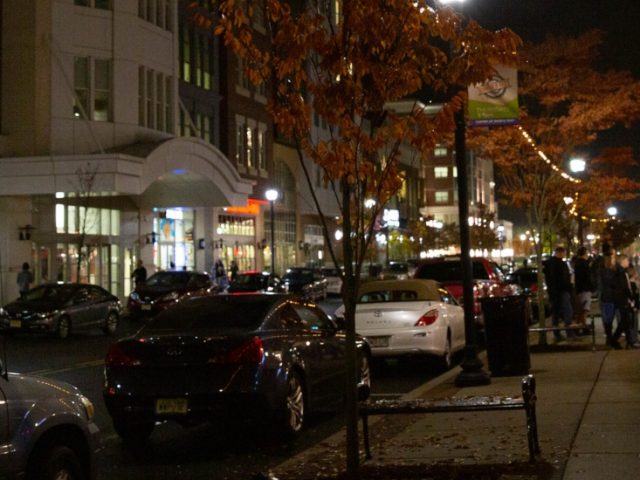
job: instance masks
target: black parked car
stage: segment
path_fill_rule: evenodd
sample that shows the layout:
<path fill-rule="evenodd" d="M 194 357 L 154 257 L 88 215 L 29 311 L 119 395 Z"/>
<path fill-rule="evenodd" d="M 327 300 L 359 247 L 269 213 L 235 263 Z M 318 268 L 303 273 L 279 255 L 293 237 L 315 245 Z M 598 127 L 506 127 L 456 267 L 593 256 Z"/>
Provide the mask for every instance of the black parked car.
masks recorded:
<path fill-rule="evenodd" d="M 231 282 L 227 290 L 228 293 L 250 292 L 255 293 L 272 292 L 276 293 L 285 292 L 285 286 L 280 277 L 274 274 L 268 272 L 250 271 L 237 274 L 235 280 Z"/>
<path fill-rule="evenodd" d="M 141 441 L 150 435 L 157 420 L 171 419 L 185 425 L 228 417 L 270 424 L 286 436 L 293 436 L 301 430 L 307 417 L 307 411 L 341 405 L 343 401 L 345 370 L 345 338 L 327 314 L 317 307 L 287 294 L 230 294 L 189 299 L 160 314 L 133 336 L 120 340 L 109 348 L 106 358 L 104 399 L 117 433 L 127 441 Z M 370 384 L 370 348 L 363 338 L 358 338 L 360 383 Z"/>
<path fill-rule="evenodd" d="M 5 306 L 3 315 L 8 318 L 10 331 L 19 332 L 43 332 L 55 334 L 58 338 L 65 338 L 73 331 L 89 328 L 101 327 L 105 334 L 111 335 L 116 332 L 121 312 L 121 304 L 118 298 L 103 288 L 96 285 L 84 284 L 45 284 L 32 289 L 24 296 Z"/>
<path fill-rule="evenodd" d="M 323 275 L 321 271 L 312 268 L 296 267 L 287 268 L 286 274 L 282 277 L 288 292 L 297 294 L 306 299 L 314 300 L 325 299 L 327 296 L 327 280 Z"/>
<path fill-rule="evenodd" d="M 154 274 L 146 280 L 144 284 L 136 286 L 135 290 L 130 294 L 127 304 L 127 309 L 130 317 L 135 318 L 154 315 L 164 310 L 185 298 L 201 295 L 207 295 L 215 292 L 216 288 L 207 273 L 188 271 L 162 271 Z"/>

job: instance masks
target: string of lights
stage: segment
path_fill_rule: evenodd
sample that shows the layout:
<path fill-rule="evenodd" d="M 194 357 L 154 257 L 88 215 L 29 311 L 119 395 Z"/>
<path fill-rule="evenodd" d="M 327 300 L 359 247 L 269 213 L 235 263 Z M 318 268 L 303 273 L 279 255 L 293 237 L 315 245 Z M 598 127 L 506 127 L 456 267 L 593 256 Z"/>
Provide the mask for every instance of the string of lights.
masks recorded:
<path fill-rule="evenodd" d="M 563 178 L 568 181 L 577 184 L 582 183 L 582 180 L 571 175 L 563 170 L 549 159 L 545 152 L 538 147 L 535 141 L 522 126 L 518 125 L 518 128 L 521 134 L 542 160 L 549 165 L 550 168 L 556 172 Z M 573 200 L 569 212 L 571 215 L 586 221 L 594 223 L 607 223 L 611 218 L 593 218 L 577 213 L 579 192 L 575 192 Z"/>

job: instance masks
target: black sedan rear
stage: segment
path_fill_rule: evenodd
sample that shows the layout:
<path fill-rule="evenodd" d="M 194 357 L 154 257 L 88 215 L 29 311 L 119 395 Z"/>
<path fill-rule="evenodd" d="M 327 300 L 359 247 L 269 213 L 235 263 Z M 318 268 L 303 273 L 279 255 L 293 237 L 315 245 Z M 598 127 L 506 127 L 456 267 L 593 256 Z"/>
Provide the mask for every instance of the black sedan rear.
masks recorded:
<path fill-rule="evenodd" d="M 117 432 L 124 440 L 139 441 L 150 435 L 157 420 L 173 419 L 185 425 L 235 416 L 260 422 L 267 421 L 285 436 L 293 436 L 302 429 L 308 411 L 342 404 L 344 393 L 345 365 L 345 338 L 320 308 L 287 295 L 267 294 L 231 294 L 189 299 L 161 313 L 134 336 L 120 340 L 111 346 L 106 357 L 104 400 Z M 360 383 L 370 383 L 369 362 L 370 350 L 364 339 L 358 339 Z"/>
<path fill-rule="evenodd" d="M 101 328 L 108 336 L 116 331 L 121 311 L 121 305 L 119 299 L 101 287 L 95 285 L 79 284 L 46 284 L 33 288 L 22 297 L 5 306 L 2 314 L 9 323 L 10 330 L 14 332 L 51 333 L 61 338 L 65 338 L 73 331 L 90 328 Z"/>

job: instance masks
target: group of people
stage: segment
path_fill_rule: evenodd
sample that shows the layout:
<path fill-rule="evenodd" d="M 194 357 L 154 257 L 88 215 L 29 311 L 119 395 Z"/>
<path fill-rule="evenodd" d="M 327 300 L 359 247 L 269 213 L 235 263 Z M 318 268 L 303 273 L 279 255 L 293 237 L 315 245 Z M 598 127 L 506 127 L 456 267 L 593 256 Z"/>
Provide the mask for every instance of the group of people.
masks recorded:
<path fill-rule="evenodd" d="M 640 307 L 640 277 L 627 255 L 622 254 L 618 255 L 610 245 L 605 242 L 601 256 L 590 258 L 589 253 L 585 247 L 580 247 L 570 264 L 565 261 L 566 249 L 561 246 L 555 248 L 553 256 L 545 262 L 544 274 L 551 307 L 553 326 L 559 326 L 561 321 L 565 326 L 573 325 L 577 326 L 584 325 L 590 312 L 592 295 L 595 291 L 599 300 L 602 318 L 607 344 L 612 348 L 621 349 L 620 339 L 624 333 L 626 348 L 638 348 L 638 311 Z M 564 339 L 560 331 L 554 331 L 556 342 Z M 567 336 L 571 338 L 576 336 L 576 330 L 567 329 Z"/>
<path fill-rule="evenodd" d="M 212 268 L 211 276 L 220 289 L 223 290 L 227 288 L 230 282 L 234 281 L 237 275 L 239 268 L 237 262 L 234 260 L 232 260 L 229 267 L 229 271 L 230 275 L 228 277 L 224 264 L 219 257 L 214 264 Z"/>

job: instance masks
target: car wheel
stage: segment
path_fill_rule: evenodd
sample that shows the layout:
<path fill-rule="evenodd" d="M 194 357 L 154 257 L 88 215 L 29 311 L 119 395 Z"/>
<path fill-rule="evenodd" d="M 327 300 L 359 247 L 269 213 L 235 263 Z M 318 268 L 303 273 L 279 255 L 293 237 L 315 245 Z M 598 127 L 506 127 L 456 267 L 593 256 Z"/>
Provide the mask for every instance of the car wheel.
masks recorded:
<path fill-rule="evenodd" d="M 305 420 L 305 409 L 306 405 L 304 387 L 300 376 L 297 372 L 292 371 L 289 376 L 287 383 L 285 402 L 283 410 L 283 417 L 281 421 L 281 432 L 284 438 L 290 439 L 299 434 L 303 427 Z"/>
<path fill-rule="evenodd" d="M 71 329 L 71 322 L 68 316 L 62 316 L 58 321 L 56 332 L 56 336 L 60 339 L 65 339 L 69 336 Z"/>
<path fill-rule="evenodd" d="M 112 335 L 116 332 L 118 325 L 119 320 L 118 315 L 114 312 L 109 312 L 104 324 L 103 328 L 103 332 L 107 335 Z"/>
<path fill-rule="evenodd" d="M 443 353 L 440 357 L 438 363 L 439 370 L 444 371 L 448 371 L 452 367 L 453 361 L 453 356 L 451 344 L 450 332 L 447 332 L 447 335 Z"/>
<path fill-rule="evenodd" d="M 155 421 L 149 420 L 145 421 L 137 420 L 127 417 L 114 417 L 113 422 L 114 428 L 117 434 L 121 437 L 123 441 L 133 443 L 143 442 L 149 438 L 153 431 L 155 425 Z"/>
<path fill-rule="evenodd" d="M 371 364 L 369 356 L 366 352 L 362 352 L 358 359 L 359 363 L 358 370 L 358 379 L 357 383 L 358 393 L 358 400 L 361 401 L 367 400 L 370 396 L 371 390 Z"/>
<path fill-rule="evenodd" d="M 370 389 L 371 385 L 371 364 L 370 359 L 368 354 L 363 351 L 359 358 L 358 379 L 358 384 L 367 385 Z"/>
<path fill-rule="evenodd" d="M 83 470 L 79 459 L 76 453 L 70 447 L 63 445 L 51 445 L 38 450 L 29 461 L 30 466 L 26 478 L 30 480 L 80 480 L 85 478 Z"/>

